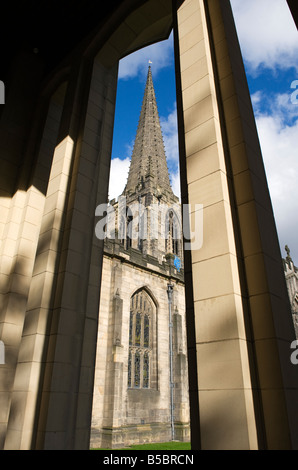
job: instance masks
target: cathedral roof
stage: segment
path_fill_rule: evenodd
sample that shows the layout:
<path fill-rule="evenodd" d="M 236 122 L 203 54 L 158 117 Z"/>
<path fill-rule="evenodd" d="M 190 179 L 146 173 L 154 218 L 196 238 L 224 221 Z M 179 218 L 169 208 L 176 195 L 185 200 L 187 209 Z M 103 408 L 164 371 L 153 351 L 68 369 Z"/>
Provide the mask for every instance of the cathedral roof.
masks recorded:
<path fill-rule="evenodd" d="M 170 182 L 161 127 L 159 117 L 154 87 L 152 77 L 151 66 L 149 66 L 141 111 L 133 150 L 127 182 L 123 195 L 127 195 L 142 192 L 149 189 L 157 194 L 160 193 L 167 194 L 172 196 L 173 194 Z"/>

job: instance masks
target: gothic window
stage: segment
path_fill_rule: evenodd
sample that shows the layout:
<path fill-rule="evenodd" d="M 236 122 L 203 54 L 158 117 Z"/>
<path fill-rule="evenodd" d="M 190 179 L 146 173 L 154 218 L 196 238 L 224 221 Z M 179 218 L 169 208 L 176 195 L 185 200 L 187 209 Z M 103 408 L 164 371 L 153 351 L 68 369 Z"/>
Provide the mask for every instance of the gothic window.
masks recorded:
<path fill-rule="evenodd" d="M 150 383 L 151 379 L 150 375 L 152 368 L 153 322 L 154 321 L 153 314 L 155 307 L 151 298 L 146 290 L 142 289 L 132 296 L 130 304 L 129 338 L 128 371 L 128 388 L 143 389 L 150 388 Z"/>
<path fill-rule="evenodd" d="M 145 313 L 144 320 L 144 347 L 149 347 L 149 343 L 150 335 L 149 331 L 150 325 L 150 319 L 148 315 L 146 314 Z"/>
<path fill-rule="evenodd" d="M 132 342 L 133 334 L 132 330 L 133 328 L 133 317 L 134 316 L 130 315 L 129 333 L 129 345 L 132 346 Z"/>
<path fill-rule="evenodd" d="M 132 244 L 132 229 L 133 217 L 132 215 L 128 215 L 127 218 L 126 239 L 126 249 L 127 249 L 131 248 Z"/>
<path fill-rule="evenodd" d="M 143 362 L 143 388 L 148 388 L 149 386 L 149 356 L 148 352 L 146 352 L 144 353 Z"/>
<path fill-rule="evenodd" d="M 144 240 L 148 239 L 147 238 L 147 217 L 148 217 L 146 209 L 140 209 L 139 214 L 139 218 L 138 237 L 138 249 L 142 252 L 143 252 L 144 244 Z"/>
<path fill-rule="evenodd" d="M 130 209 L 131 208 L 127 208 L 126 215 L 126 217 L 122 216 L 119 223 L 119 232 L 118 234 L 120 243 L 125 247 L 123 248 L 129 249 L 132 245 L 132 235 L 133 217 L 132 213 Z"/>
<path fill-rule="evenodd" d="M 171 229 L 172 247 L 172 252 L 177 255 L 179 254 L 179 242 L 178 235 L 177 224 L 173 223 Z"/>
<path fill-rule="evenodd" d="M 135 362 L 134 381 L 134 386 L 137 388 L 141 387 L 140 386 L 140 378 L 141 360 L 140 352 L 136 350 L 135 355 Z"/>
<path fill-rule="evenodd" d="M 131 385 L 131 370 L 132 356 L 131 351 L 129 351 L 128 366 L 128 386 L 130 389 Z"/>
<path fill-rule="evenodd" d="M 167 253 L 172 253 L 179 256 L 180 251 L 181 235 L 179 227 L 179 223 L 178 218 L 174 211 L 170 210 L 166 217 L 166 230 L 165 249 Z"/>
<path fill-rule="evenodd" d="M 134 342 L 135 346 L 140 346 L 141 342 L 141 336 L 142 320 L 141 315 L 139 312 L 136 314 L 135 331 Z"/>
<path fill-rule="evenodd" d="M 125 243 L 125 237 L 126 227 L 125 218 L 123 217 L 121 217 L 120 225 L 119 230 L 119 238 L 120 242 L 124 247 Z"/>

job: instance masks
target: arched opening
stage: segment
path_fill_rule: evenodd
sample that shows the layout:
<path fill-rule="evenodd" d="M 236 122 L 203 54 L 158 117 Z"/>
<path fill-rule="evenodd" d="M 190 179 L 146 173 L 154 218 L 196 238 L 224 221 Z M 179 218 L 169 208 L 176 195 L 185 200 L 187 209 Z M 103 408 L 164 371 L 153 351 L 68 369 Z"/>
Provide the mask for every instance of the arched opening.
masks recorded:
<path fill-rule="evenodd" d="M 71 12 L 78 28 L 69 20 L 69 31 L 76 28 L 77 34 L 65 34 L 65 16 L 57 14 L 57 38 L 66 37 L 56 52 L 71 67 L 59 129 L 59 141 L 54 151 L 54 162 L 67 162 L 67 172 L 59 166 L 59 175 L 52 180 L 46 198 L 48 234 L 40 233 L 38 244 L 47 243 L 45 251 L 26 253 L 32 264 L 29 286 L 25 277 L 9 285 L 20 287 L 26 299 L 18 313 L 25 326 L 17 332 L 22 337 L 9 372 L 16 385 L 4 391 L 7 408 L 8 423 L 5 444 L 6 449 L 29 448 L 88 448 L 89 438 L 94 364 L 103 245 L 90 231 L 97 204 L 107 204 L 108 184 L 118 65 L 119 59 L 143 46 L 167 37 L 174 19 L 176 46 L 177 90 L 181 159 L 182 203 L 204 203 L 204 228 L 208 236 L 202 249 L 185 253 L 188 295 L 187 320 L 191 377 L 192 429 L 194 450 L 200 447 L 200 430 L 203 448 L 269 448 L 297 446 L 297 411 L 290 396 L 297 387 L 284 347 L 293 332 L 286 321 L 287 305 L 273 215 L 242 63 L 229 3 L 216 0 L 187 0 L 183 2 L 126 0 L 106 4 L 105 16 L 91 21 L 90 9 L 83 35 L 77 10 Z M 21 158 L 29 148 L 24 121 L 34 119 L 32 110 L 40 98 L 40 88 L 60 67 L 53 50 L 42 81 L 42 68 L 30 55 L 32 67 L 26 75 L 26 86 L 14 98 L 8 86 L 7 103 L 1 113 L 13 121 L 13 131 L 6 143 L 5 155 L 17 157 L 13 164 L 9 163 L 9 181 L 3 178 L 4 204 L 2 236 L 9 241 L 6 219 L 10 213 L 7 204 L 19 181 Z M 108 301 L 114 306 L 109 332 L 111 338 L 110 380 L 121 372 L 122 307 L 121 286 Z M 8 244 L 10 257 L 18 258 L 19 253 L 11 246 L 23 246 L 31 227 L 15 220 L 19 237 Z M 16 324 L 5 318 L 9 338 L 15 337 Z M 197 369 L 200 373 L 200 413 L 198 405 Z M 274 371 L 262 357 L 269 358 L 274 352 Z M 122 263 L 113 270 L 114 281 L 118 281 Z M 121 397 L 119 393 L 112 414 L 116 417 Z M 37 194 L 24 207 L 24 212 L 36 202 Z M 176 17 L 171 10 L 183 4 Z M 196 218 L 196 208 L 190 214 L 191 223 Z M 23 82 L 24 75 L 19 73 L 17 79 Z M 18 71 L 25 69 L 24 60 Z M 61 3 L 65 14 L 67 6 Z"/>
<path fill-rule="evenodd" d="M 104 422 L 100 421 L 100 414 L 109 412 L 101 410 L 107 406 L 99 397 L 97 384 L 104 380 L 114 388 L 112 394 L 110 385 L 105 385 L 109 407 L 116 410 L 123 427 L 117 429 L 118 439 L 127 439 L 127 426 L 131 427 L 129 442 L 138 442 L 152 425 L 161 431 L 153 433 L 157 442 L 164 436 L 166 440 L 170 438 L 166 431 L 170 418 L 170 382 L 164 378 L 161 353 L 166 361 L 170 354 L 167 336 L 169 332 L 167 292 L 168 275 L 173 268 L 173 257 L 167 258 L 168 253 L 181 256 L 181 230 L 176 214 L 166 232 L 166 214 L 168 207 L 176 204 L 176 209 L 180 210 L 179 203 L 180 187 L 175 77 L 173 33 L 169 38 L 161 43 L 161 52 L 156 44 L 120 60 L 116 105 L 109 192 L 109 200 L 117 215 L 120 247 L 111 248 L 112 240 L 104 245 L 103 275 L 101 296 L 106 299 L 108 288 L 107 274 L 112 265 L 108 263 L 116 249 L 118 258 L 123 258 L 121 268 L 114 259 L 113 269 L 118 271 L 117 277 L 112 273 L 112 287 L 118 290 L 123 305 L 122 314 L 123 331 L 118 342 L 123 347 L 123 354 L 118 353 L 119 369 L 117 375 L 110 372 L 110 365 L 105 379 L 100 375 L 99 368 L 104 367 L 102 360 L 103 353 L 97 352 L 97 359 L 91 445 L 115 446 L 115 422 L 112 417 Z M 185 316 L 183 284 L 183 274 L 179 268 L 179 289 L 175 290 L 176 299 L 175 304 L 175 351 L 174 364 L 176 385 L 175 400 L 175 422 L 179 422 L 176 437 L 188 440 L 189 400 L 186 380 L 182 386 L 179 381 L 187 377 L 187 362 L 185 358 Z M 146 277 L 146 284 L 155 286 L 157 272 L 162 276 L 157 294 L 161 305 L 158 316 L 147 290 L 137 291 L 130 300 L 126 298 L 125 285 L 129 279 L 132 286 Z M 113 313 L 107 313 L 107 301 L 102 299 L 99 310 L 99 323 L 103 317 L 114 326 Z M 170 173 L 171 189 L 159 184 L 158 174 L 165 171 Z M 117 396 L 120 386 L 122 393 L 122 408 Z M 137 424 L 140 428 L 137 436 L 133 429 Z M 150 314 L 144 312 L 145 305 L 152 310 Z M 162 64 L 157 63 L 159 55 L 163 56 Z M 166 249 L 165 242 L 171 244 L 171 250 Z M 128 268 L 130 261 L 134 267 Z"/>
<path fill-rule="evenodd" d="M 127 385 L 129 389 L 150 389 L 155 381 L 154 377 L 156 374 L 156 360 L 154 361 L 152 356 L 156 356 L 156 351 L 153 351 L 153 346 L 157 342 L 153 339 L 153 335 L 156 335 L 156 308 L 152 299 L 149 295 L 146 289 L 141 289 L 131 297 L 130 306 L 129 331 L 129 347 L 128 370 L 128 380 Z M 155 362 L 155 367 L 152 366 Z"/>
<path fill-rule="evenodd" d="M 182 247 L 182 236 L 183 238 L 181 223 L 181 218 L 180 214 L 177 214 L 172 208 L 166 213 L 165 228 L 165 235 L 166 233 L 165 242 L 165 249 L 167 253 L 171 253 L 176 256 L 182 257 L 183 248 Z"/>

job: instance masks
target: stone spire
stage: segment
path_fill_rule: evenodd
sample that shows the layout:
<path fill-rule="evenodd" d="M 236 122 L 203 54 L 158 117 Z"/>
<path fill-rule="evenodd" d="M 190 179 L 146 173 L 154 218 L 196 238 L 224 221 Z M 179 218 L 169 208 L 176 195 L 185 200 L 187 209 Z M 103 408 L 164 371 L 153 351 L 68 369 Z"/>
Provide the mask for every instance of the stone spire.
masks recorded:
<path fill-rule="evenodd" d="M 140 116 L 130 166 L 127 182 L 123 195 L 129 195 L 138 194 L 146 190 L 150 190 L 156 194 L 161 193 L 170 196 L 174 196 L 171 188 L 164 146 L 157 106 L 151 71 L 151 67 L 149 65 L 146 84 Z"/>

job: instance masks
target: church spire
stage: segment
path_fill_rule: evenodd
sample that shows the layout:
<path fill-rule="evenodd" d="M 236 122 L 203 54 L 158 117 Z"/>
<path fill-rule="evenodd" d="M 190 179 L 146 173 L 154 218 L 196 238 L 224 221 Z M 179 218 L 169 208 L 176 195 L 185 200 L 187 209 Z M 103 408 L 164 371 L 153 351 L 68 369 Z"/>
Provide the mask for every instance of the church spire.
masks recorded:
<path fill-rule="evenodd" d="M 141 191 L 145 188 L 149 189 L 148 185 L 150 180 L 150 188 L 158 192 L 159 191 L 173 195 L 169 177 L 163 140 L 155 94 L 152 77 L 151 66 L 149 65 L 146 84 L 140 116 L 133 150 L 127 182 L 123 195 L 133 194 Z"/>

